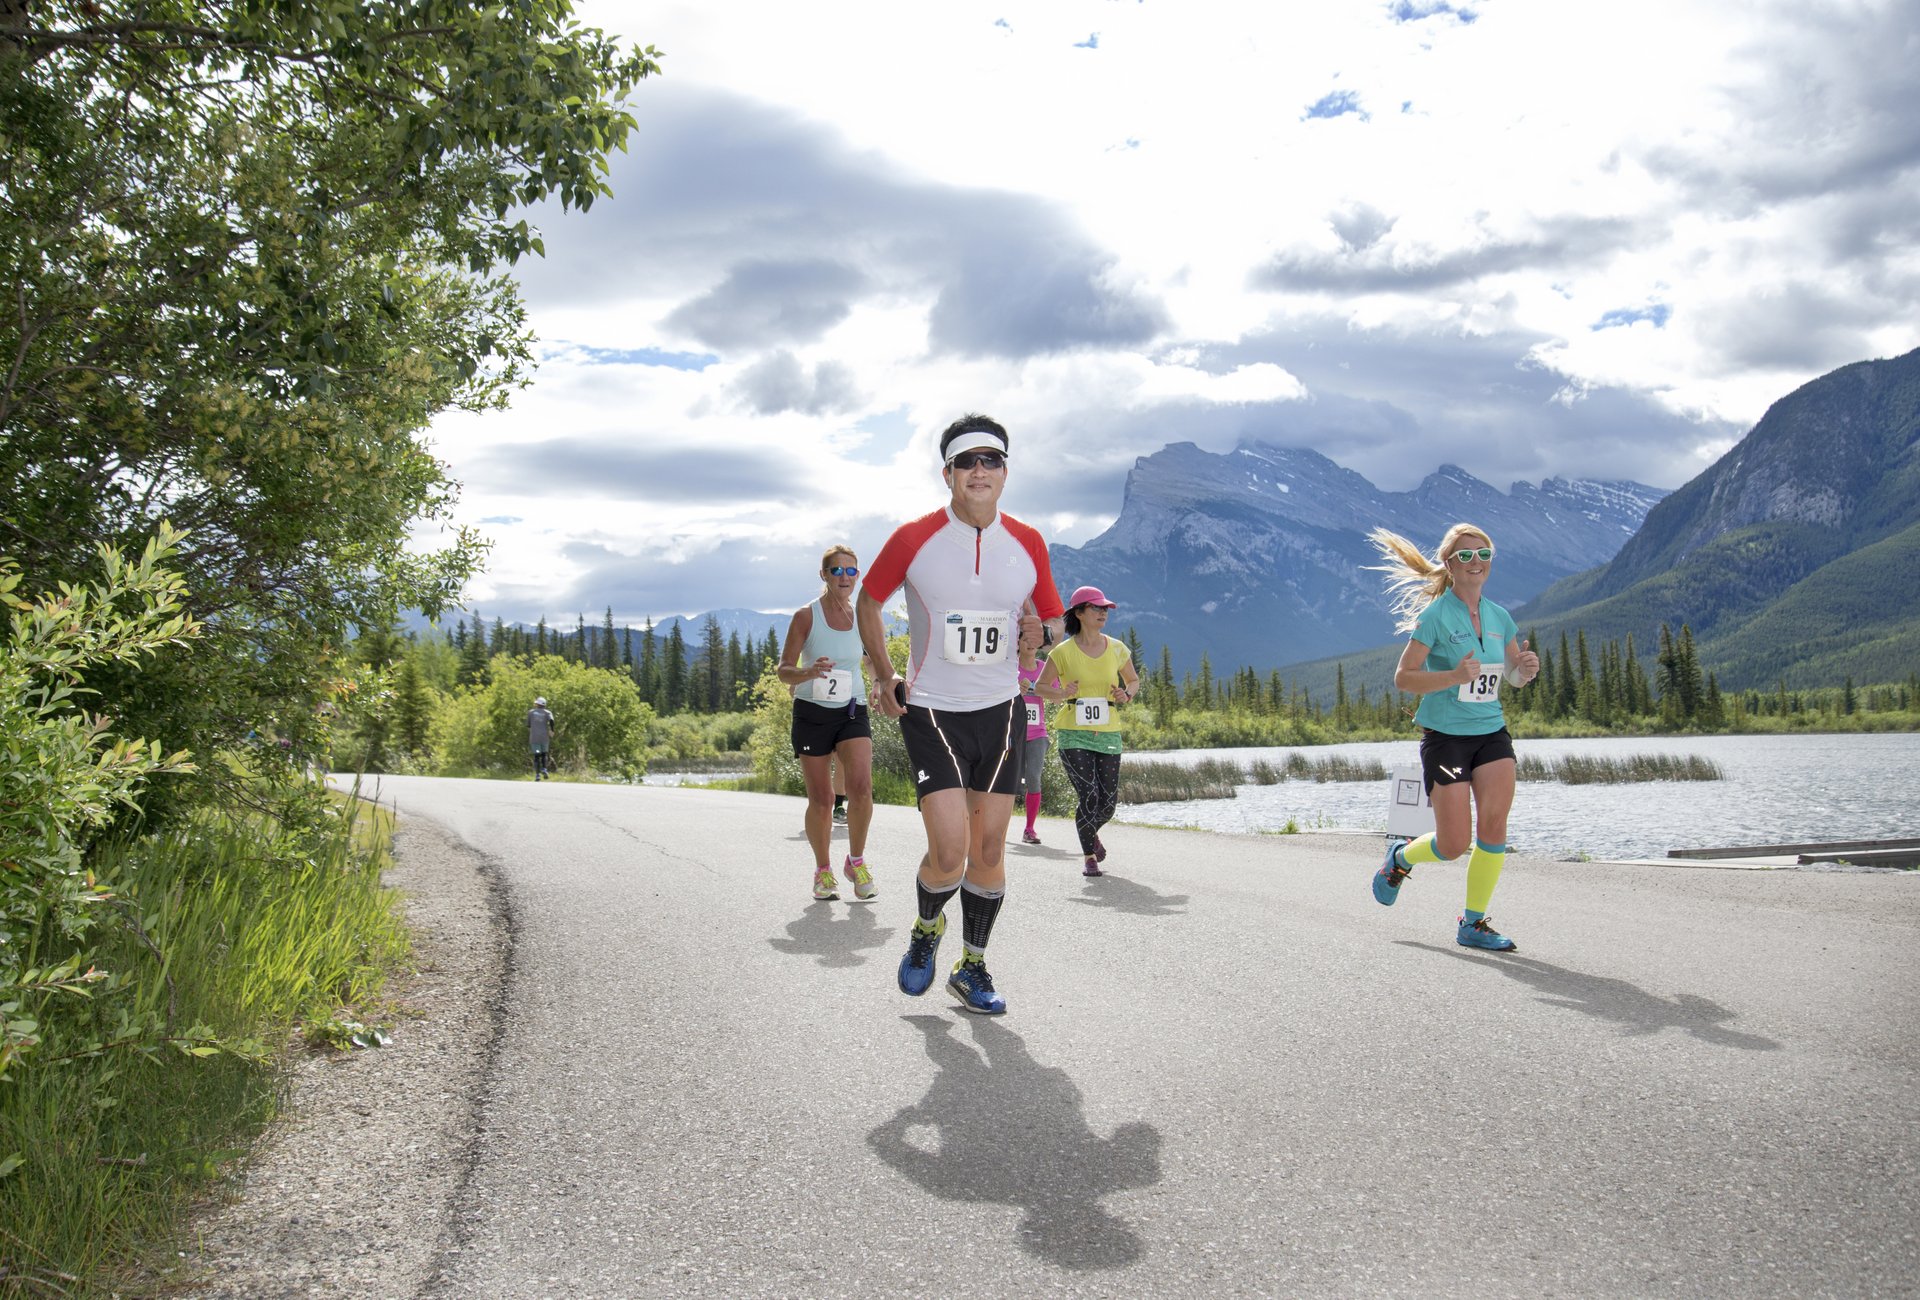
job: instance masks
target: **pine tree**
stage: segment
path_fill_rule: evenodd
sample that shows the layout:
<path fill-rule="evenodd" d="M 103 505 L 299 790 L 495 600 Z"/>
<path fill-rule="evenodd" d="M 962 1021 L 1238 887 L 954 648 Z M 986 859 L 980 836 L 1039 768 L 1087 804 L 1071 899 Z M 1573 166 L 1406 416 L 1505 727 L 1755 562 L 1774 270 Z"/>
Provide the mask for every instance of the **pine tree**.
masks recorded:
<path fill-rule="evenodd" d="M 702 624 L 702 640 L 697 669 L 698 684 L 695 693 L 698 698 L 694 708 L 698 711 L 711 713 L 721 711 L 723 698 L 723 676 L 725 669 L 725 645 L 722 628 L 716 615 L 709 613 Z"/>
<path fill-rule="evenodd" d="M 537 623 L 536 642 L 536 654 L 543 656 L 549 653 L 549 633 L 544 613 Z"/>
<path fill-rule="evenodd" d="M 1580 629 L 1577 634 L 1577 672 L 1575 698 L 1575 708 L 1579 715 L 1590 720 L 1601 720 L 1598 689 L 1591 663 L 1588 645 L 1584 629 Z"/>
<path fill-rule="evenodd" d="M 644 621 L 640 662 L 636 671 L 636 678 L 643 700 L 660 712 L 665 712 L 661 688 L 658 639 L 650 616 Z"/>
<path fill-rule="evenodd" d="M 393 713 L 393 739 L 404 753 L 412 757 L 426 753 L 434 706 L 433 692 L 423 679 L 414 656 L 408 655 L 402 659 L 395 679 Z"/>
<path fill-rule="evenodd" d="M 606 609 L 597 648 L 596 666 L 609 670 L 618 668 L 618 658 L 613 616 L 610 604 Z"/>
<path fill-rule="evenodd" d="M 1203 652 L 1200 662 L 1198 689 L 1198 707 L 1203 710 L 1212 710 L 1214 703 L 1214 680 L 1208 655 Z"/>
<path fill-rule="evenodd" d="M 680 713 L 689 707 L 688 695 L 689 671 L 686 646 L 681 624 L 677 620 L 669 633 L 663 655 L 662 674 L 662 695 L 666 713 Z"/>
<path fill-rule="evenodd" d="M 1683 717 L 1690 721 L 1699 716 L 1703 701 L 1702 673 L 1697 657 L 1693 635 L 1689 624 L 1684 624 L 1676 646 L 1676 663 L 1682 700 Z"/>
<path fill-rule="evenodd" d="M 460 656 L 457 680 L 464 685 L 482 684 L 486 681 L 489 656 L 484 626 L 477 612 L 473 617 L 471 628 L 459 641 Z"/>

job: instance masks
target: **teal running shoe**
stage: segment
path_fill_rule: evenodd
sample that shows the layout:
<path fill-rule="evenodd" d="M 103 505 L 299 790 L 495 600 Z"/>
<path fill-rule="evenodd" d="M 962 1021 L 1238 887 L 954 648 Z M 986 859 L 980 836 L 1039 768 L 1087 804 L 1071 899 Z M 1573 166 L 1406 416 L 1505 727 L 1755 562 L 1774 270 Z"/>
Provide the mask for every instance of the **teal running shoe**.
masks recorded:
<path fill-rule="evenodd" d="M 1411 873 L 1412 868 L 1398 862 L 1396 855 L 1397 845 L 1390 845 L 1384 863 L 1372 879 L 1372 893 L 1377 902 L 1390 907 L 1397 901 L 1399 887 Z"/>
<path fill-rule="evenodd" d="M 985 1015 L 1005 1014 L 1006 1002 L 994 989 L 993 983 L 982 958 L 969 954 L 955 965 L 947 983 L 947 989 L 969 1012 Z"/>
<path fill-rule="evenodd" d="M 1457 933 L 1457 943 L 1462 946 L 1490 951 L 1503 952 L 1517 951 L 1517 944 L 1493 929 L 1487 916 L 1470 923 L 1461 917 Z"/>
<path fill-rule="evenodd" d="M 910 931 L 908 947 L 898 969 L 898 983 L 900 990 L 911 996 L 921 996 L 930 988 L 934 973 L 934 959 L 946 927 L 945 917 L 941 914 L 930 928 L 917 918 Z"/>

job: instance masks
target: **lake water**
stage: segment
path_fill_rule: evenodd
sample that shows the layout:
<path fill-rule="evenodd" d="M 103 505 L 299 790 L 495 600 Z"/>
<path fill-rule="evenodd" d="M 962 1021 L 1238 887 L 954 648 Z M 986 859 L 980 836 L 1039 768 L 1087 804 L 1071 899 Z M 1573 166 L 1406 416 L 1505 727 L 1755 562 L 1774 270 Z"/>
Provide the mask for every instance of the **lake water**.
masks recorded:
<path fill-rule="evenodd" d="M 1517 741 L 1519 753 L 1550 759 L 1576 754 L 1618 759 L 1637 754 L 1699 755 L 1718 764 L 1726 777 L 1721 781 L 1570 785 L 1547 781 L 1520 782 L 1507 839 L 1513 851 L 1556 858 L 1635 859 L 1664 857 L 1669 848 L 1920 836 L 1920 733 L 1869 735 L 1735 736 Z M 1294 780 L 1271 786 L 1243 785 L 1234 799 L 1122 805 L 1116 820 L 1244 833 L 1280 830 L 1291 818 L 1300 828 L 1385 832 L 1388 798 L 1386 782 L 1324 783 Z M 1314 746 L 1300 751 L 1311 759 L 1335 755 L 1377 760 L 1386 767 L 1418 764 L 1418 741 Z M 1249 766 L 1254 760 L 1285 758 L 1288 748 L 1252 748 L 1132 754 L 1128 757 L 1190 764 L 1211 756 Z"/>

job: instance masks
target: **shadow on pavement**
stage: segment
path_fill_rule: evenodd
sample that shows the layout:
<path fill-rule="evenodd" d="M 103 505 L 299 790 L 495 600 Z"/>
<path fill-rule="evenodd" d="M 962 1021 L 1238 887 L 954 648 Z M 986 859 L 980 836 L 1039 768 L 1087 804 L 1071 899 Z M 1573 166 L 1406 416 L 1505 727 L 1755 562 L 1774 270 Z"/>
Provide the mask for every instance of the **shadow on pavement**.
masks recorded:
<path fill-rule="evenodd" d="M 880 927 L 871 904 L 847 904 L 844 900 L 838 903 L 822 901 L 811 902 L 799 916 L 785 927 L 787 937 L 770 939 L 769 944 L 779 951 L 795 955 L 816 957 L 820 965 L 826 967 L 852 967 L 867 963 L 866 951 L 887 945 L 893 936 L 893 930 Z"/>
<path fill-rule="evenodd" d="M 1109 874 L 1086 880 L 1084 892 L 1068 900 L 1076 903 L 1143 916 L 1162 916 L 1183 914 L 1191 896 L 1162 894 L 1147 886 Z"/>
<path fill-rule="evenodd" d="M 968 1017 L 973 1043 L 955 1034 L 955 1021 L 943 1015 L 902 1017 L 924 1035 L 927 1054 L 940 1070 L 925 1098 L 868 1133 L 868 1144 L 893 1168 L 935 1196 L 954 1202 L 1019 1206 L 1025 1211 L 1016 1238 L 1026 1252 L 1067 1269 L 1118 1269 L 1139 1260 L 1146 1248 L 1138 1232 L 1098 1203 L 1106 1195 L 1159 1182 L 1161 1133 L 1142 1121 L 1121 1125 L 1109 1139 L 1095 1136 L 1085 1119 L 1082 1093 L 1062 1069 L 1038 1065 L 1018 1036 L 996 1021 Z"/>
<path fill-rule="evenodd" d="M 1670 1000 L 1653 995 L 1624 980 L 1572 971 L 1517 954 L 1474 954 L 1425 942 L 1397 940 L 1400 945 L 1430 951 L 1497 971 L 1545 993 L 1540 1001 L 1620 1024 L 1629 1035 L 1651 1035 L 1668 1028 L 1679 1029 L 1707 1043 L 1753 1051 L 1779 1050 L 1780 1044 L 1766 1037 L 1744 1033 L 1724 1026 L 1738 1014 L 1706 998 L 1678 993 Z"/>

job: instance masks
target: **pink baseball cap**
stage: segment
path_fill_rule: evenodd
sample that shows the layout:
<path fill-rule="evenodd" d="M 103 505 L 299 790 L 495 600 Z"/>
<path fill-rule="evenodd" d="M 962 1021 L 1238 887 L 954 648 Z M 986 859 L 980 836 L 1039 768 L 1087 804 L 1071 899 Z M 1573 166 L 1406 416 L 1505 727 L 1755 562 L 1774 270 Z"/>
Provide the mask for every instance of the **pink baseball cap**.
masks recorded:
<path fill-rule="evenodd" d="M 1066 603 L 1068 610 L 1084 605 L 1091 605 L 1106 609 L 1116 608 L 1116 604 L 1107 598 L 1101 590 L 1092 586 L 1083 586 L 1076 589 Z"/>

